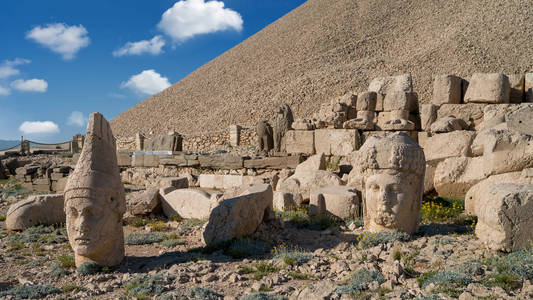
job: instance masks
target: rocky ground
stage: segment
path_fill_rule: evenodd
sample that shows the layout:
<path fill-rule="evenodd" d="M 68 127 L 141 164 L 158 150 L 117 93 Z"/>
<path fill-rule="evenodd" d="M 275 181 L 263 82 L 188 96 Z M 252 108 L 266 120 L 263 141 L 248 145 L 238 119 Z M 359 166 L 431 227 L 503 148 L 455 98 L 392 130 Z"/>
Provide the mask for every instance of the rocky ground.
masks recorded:
<path fill-rule="evenodd" d="M 76 270 L 64 227 L 34 227 L 18 233 L 6 233 L 4 221 L 0 221 L 0 299 L 30 298 L 43 299 L 304 299 L 450 299 L 530 299 L 533 295 L 533 251 L 525 251 L 505 254 L 489 251 L 480 243 L 472 232 L 475 220 L 463 216 L 461 202 L 444 199 L 434 199 L 425 203 L 422 209 L 423 224 L 418 234 L 411 238 L 401 233 L 368 234 L 363 232 L 360 219 L 340 223 L 331 219 L 307 217 L 304 210 L 277 213 L 277 218 L 263 225 L 254 236 L 209 248 L 202 247 L 201 236 L 204 220 L 188 220 L 156 218 L 130 218 L 124 226 L 126 245 L 126 258 L 120 266 L 112 268 L 85 266 Z M 3 183 L 0 216 L 4 216 L 10 204 L 26 196 L 12 183 Z"/>

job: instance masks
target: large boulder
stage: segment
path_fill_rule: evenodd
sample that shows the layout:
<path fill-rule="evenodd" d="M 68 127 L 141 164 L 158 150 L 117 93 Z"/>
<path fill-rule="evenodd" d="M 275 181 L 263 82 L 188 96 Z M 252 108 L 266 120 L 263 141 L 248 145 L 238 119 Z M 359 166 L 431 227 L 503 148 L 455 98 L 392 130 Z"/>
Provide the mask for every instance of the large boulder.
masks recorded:
<path fill-rule="evenodd" d="M 400 75 L 387 77 L 382 77 L 374 78 L 371 82 L 367 90 L 371 92 L 375 92 L 378 94 L 387 94 L 395 91 L 412 92 L 413 90 L 412 78 L 410 74 L 404 74 Z"/>
<path fill-rule="evenodd" d="M 309 214 L 321 216 L 330 215 L 343 219 L 347 219 L 361 216 L 361 201 L 355 188 L 343 186 L 335 186 L 331 187 L 324 187 L 314 190 L 311 194 L 310 199 Z"/>
<path fill-rule="evenodd" d="M 355 150 L 359 148 L 360 140 L 359 132 L 355 129 L 318 129 L 314 131 L 314 140 L 316 153 L 323 153 L 326 155 L 334 155 L 343 156 L 347 155 Z"/>
<path fill-rule="evenodd" d="M 431 124 L 430 128 L 430 132 L 435 133 L 447 133 L 449 132 L 468 129 L 468 126 L 464 120 L 457 118 L 453 116 L 446 116 L 435 121 L 435 122 Z"/>
<path fill-rule="evenodd" d="M 127 211 L 133 215 L 148 215 L 156 211 L 160 204 L 159 189 L 157 188 L 150 188 L 146 190 L 138 192 L 133 192 L 126 195 L 126 203 Z"/>
<path fill-rule="evenodd" d="M 470 130 L 476 129 L 483 120 L 485 104 L 481 103 L 467 103 L 465 104 L 442 104 L 437 112 L 437 119 L 440 118 L 452 115 L 465 121 L 468 125 Z"/>
<path fill-rule="evenodd" d="M 280 179 L 277 186 L 277 190 L 287 192 L 293 193 L 296 197 L 301 196 L 304 202 L 310 199 L 310 191 L 318 187 L 329 186 L 337 186 L 342 185 L 343 181 L 335 174 L 331 172 L 322 170 L 314 170 L 316 171 L 301 172 L 284 179 Z"/>
<path fill-rule="evenodd" d="M 38 225 L 51 225 L 65 223 L 66 219 L 64 208 L 64 198 L 62 194 L 49 194 L 45 195 L 33 195 L 24 200 L 18 202 L 12 205 L 7 212 L 6 221 L 6 226 L 8 230 L 23 230 L 30 227 Z"/>
<path fill-rule="evenodd" d="M 484 200 L 483 205 L 476 205 L 475 210 L 478 221 L 475 231 L 477 237 L 491 249 L 510 252 L 530 247 L 533 239 L 533 204 L 533 185 L 528 185 L 509 183 L 500 183 L 492 185 L 480 192 Z"/>
<path fill-rule="evenodd" d="M 244 237 L 254 233 L 262 222 L 271 218 L 273 214 L 273 194 L 272 187 L 267 184 L 259 184 L 255 185 L 245 185 L 238 188 L 225 195 L 217 206 L 213 208 L 211 212 L 203 233 L 203 238 L 206 245 L 213 245 L 236 238 Z"/>
<path fill-rule="evenodd" d="M 461 131 L 454 131 L 447 133 L 437 134 L 430 136 L 423 132 L 420 132 L 418 136 L 420 145 L 424 150 L 426 161 L 430 162 L 443 160 L 450 157 L 457 157 L 462 156 L 466 157 L 470 156 L 470 148 L 473 140 L 477 132 L 460 130 Z"/>
<path fill-rule="evenodd" d="M 176 189 L 165 195 L 162 200 L 163 213 L 168 217 L 176 216 L 177 215 L 183 218 L 188 218 L 203 219 L 208 217 L 211 210 L 214 207 L 218 204 L 218 199 L 223 195 L 217 192 L 193 189 Z"/>
<path fill-rule="evenodd" d="M 434 80 L 433 91 L 432 104 L 438 105 L 445 104 L 457 104 L 461 103 L 462 89 L 462 80 L 460 77 L 453 75 L 437 75 Z"/>
<path fill-rule="evenodd" d="M 299 193 L 296 197 L 293 193 L 288 192 L 276 191 L 274 191 L 273 196 L 273 206 L 274 210 L 278 211 L 282 211 L 291 210 L 296 208 L 302 203 L 301 195 L 298 199 Z"/>
<path fill-rule="evenodd" d="M 324 153 L 320 153 L 310 157 L 306 160 L 298 165 L 295 170 L 295 173 L 299 173 L 312 171 L 321 170 L 326 170 L 326 162 Z"/>
<path fill-rule="evenodd" d="M 472 75 L 465 97 L 465 103 L 473 102 L 482 103 L 510 103 L 510 84 L 509 79 L 506 75 L 499 73 L 476 73 Z"/>
<path fill-rule="evenodd" d="M 518 109 L 510 112 L 507 115 L 507 126 L 509 130 L 519 132 L 519 133 L 533 135 L 533 105 L 528 105 L 526 106 L 522 106 Z"/>
<path fill-rule="evenodd" d="M 433 178 L 435 191 L 442 197 L 455 198 L 464 198 L 468 190 L 473 186 L 488 176 L 488 175 L 484 173 L 484 161 L 482 157 L 477 157 L 473 158 L 467 157 L 452 157 L 446 159 L 438 164 Z"/>

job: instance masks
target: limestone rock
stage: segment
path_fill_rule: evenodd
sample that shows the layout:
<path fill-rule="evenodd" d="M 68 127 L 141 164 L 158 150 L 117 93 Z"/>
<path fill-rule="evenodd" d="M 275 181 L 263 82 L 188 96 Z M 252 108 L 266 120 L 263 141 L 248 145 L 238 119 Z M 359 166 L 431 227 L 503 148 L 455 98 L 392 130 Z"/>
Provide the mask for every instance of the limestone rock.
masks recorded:
<path fill-rule="evenodd" d="M 375 92 L 378 94 L 387 94 L 394 91 L 412 92 L 413 90 L 412 78 L 410 74 L 404 74 L 395 76 L 374 78 L 371 82 L 367 90 L 371 92 Z"/>
<path fill-rule="evenodd" d="M 507 114 L 507 126 L 509 130 L 519 132 L 519 133 L 533 135 L 533 105 L 529 105 L 527 106 L 523 106 L 517 110 L 511 112 Z"/>
<path fill-rule="evenodd" d="M 184 177 L 165 177 L 160 179 L 158 183 L 160 188 L 169 187 L 174 187 L 178 189 L 188 188 L 189 186 L 189 182 L 188 178 Z"/>
<path fill-rule="evenodd" d="M 126 196 L 126 201 L 127 211 L 134 215 L 148 215 L 156 210 L 160 203 L 159 192 L 159 188 L 150 188 L 145 191 L 139 192 L 135 192 L 131 193 Z"/>
<path fill-rule="evenodd" d="M 94 262 L 102 266 L 113 266 L 119 264 L 124 256 L 124 237 L 122 223 L 122 217 L 126 209 L 124 188 L 122 184 L 117 163 L 115 140 L 109 124 L 100 113 L 92 113 L 88 122 L 85 143 L 75 168 L 69 178 L 64 192 L 67 229 L 69 240 L 75 254 L 76 267 L 85 262 Z"/>
<path fill-rule="evenodd" d="M 477 126 L 483 121 L 484 111 L 486 104 L 478 103 L 467 103 L 465 104 L 445 104 L 441 105 L 437 112 L 437 118 L 440 118 L 452 115 L 456 117 L 465 121 L 468 125 L 470 130 L 477 129 Z"/>
<path fill-rule="evenodd" d="M 326 162 L 325 158 L 324 153 L 320 153 L 310 157 L 305 161 L 301 163 L 296 167 L 295 172 L 296 173 L 306 172 L 318 170 L 326 170 Z"/>
<path fill-rule="evenodd" d="M 426 138 L 420 138 L 426 133 L 419 133 L 419 142 L 424 151 L 427 161 L 435 161 L 442 160 L 449 157 L 470 156 L 470 147 L 474 138 L 477 133 L 470 131 L 454 131 L 452 132 L 433 135 Z"/>
<path fill-rule="evenodd" d="M 441 118 L 437 120 L 432 124 L 431 123 L 430 131 L 433 133 L 445 133 L 460 130 L 466 130 L 468 126 L 464 121 L 464 120 L 456 118 L 453 116 L 446 116 L 448 117 Z"/>
<path fill-rule="evenodd" d="M 300 194 L 304 202 L 310 198 L 310 191 L 318 187 L 329 186 L 338 186 L 343 184 L 342 180 L 334 173 L 322 170 L 314 170 L 316 171 L 311 171 L 296 173 L 288 178 L 282 179 L 278 182 L 277 190 L 293 193 L 297 198 Z"/>
<path fill-rule="evenodd" d="M 66 218 L 64 210 L 64 198 L 62 194 L 48 194 L 46 195 L 31 195 L 26 199 L 18 202 L 10 206 L 6 216 L 6 226 L 8 230 L 24 230 L 30 227 L 38 225 L 52 225 L 65 223 Z"/>
<path fill-rule="evenodd" d="M 482 180 L 488 177 L 488 175 L 484 173 L 484 162 L 483 158 L 479 157 L 472 158 L 468 157 L 450 157 L 439 163 L 435 171 L 434 180 L 434 187 L 439 196 L 450 198 L 464 199 L 467 192 L 470 188 Z"/>
<path fill-rule="evenodd" d="M 206 245 L 213 245 L 218 243 L 236 238 L 244 237 L 254 233 L 262 222 L 272 217 L 273 198 L 273 194 L 271 186 L 266 184 L 253 185 L 243 186 L 235 190 L 230 194 L 224 195 L 224 199 L 217 206 L 213 208 L 210 214 L 208 223 L 207 223 L 203 233 L 203 237 Z"/>
<path fill-rule="evenodd" d="M 358 131 L 354 129 L 319 129 L 314 131 L 314 137 L 315 149 L 316 153 L 323 153 L 328 156 L 332 155 L 343 156 L 347 155 L 359 148 L 360 142 L 360 137 Z"/>
<path fill-rule="evenodd" d="M 311 120 L 305 119 L 296 119 L 292 124 L 292 129 L 295 130 L 311 130 L 316 129 L 313 127 L 315 127 Z"/>
<path fill-rule="evenodd" d="M 144 142 L 144 149 L 148 151 L 182 151 L 182 141 L 183 139 L 181 135 L 177 134 L 172 134 L 170 135 L 155 136 L 149 139 Z"/>
<path fill-rule="evenodd" d="M 494 175 L 490 176 L 471 187 L 468 191 L 465 196 L 465 213 L 472 215 L 476 214 L 475 213 L 475 209 L 476 203 L 481 203 L 482 206 L 485 200 L 482 196 L 484 191 L 489 189 L 489 187 L 495 184 L 502 183 L 517 183 L 528 184 L 533 183 L 533 180 L 528 178 L 522 177 L 522 172 L 509 172 L 511 173 L 506 173 Z"/>
<path fill-rule="evenodd" d="M 319 215 L 317 216 L 331 215 L 343 219 L 353 218 L 361 215 L 361 202 L 358 196 L 355 188 L 343 186 L 334 186 L 332 187 L 324 187 L 314 190 L 311 194 L 310 198 L 309 215 Z"/>
<path fill-rule="evenodd" d="M 374 92 L 365 92 L 360 94 L 359 94 L 357 98 L 357 102 L 356 107 L 357 111 L 374 111 L 376 110 L 377 98 L 377 94 Z"/>
<path fill-rule="evenodd" d="M 533 73 L 526 73 L 525 76 L 525 102 L 533 102 Z"/>
<path fill-rule="evenodd" d="M 188 218 L 203 219 L 208 217 L 211 210 L 214 207 L 218 204 L 218 199 L 223 195 L 220 193 L 194 189 L 176 189 L 165 195 L 162 199 L 162 203 L 163 213 L 168 217 L 170 217 L 178 215 L 183 218 Z"/>
<path fill-rule="evenodd" d="M 481 191 L 484 201 L 483 205 L 476 205 L 475 209 L 478 220 L 475 231 L 477 237 L 491 249 L 511 252 L 530 247 L 533 239 L 533 205 L 533 185 L 527 185 L 507 183 L 493 184 L 487 189 Z"/>
<path fill-rule="evenodd" d="M 215 155 L 199 156 L 198 159 L 202 168 L 223 169 L 239 169 L 243 167 L 243 158 L 240 156 L 232 154 L 222 154 L 220 155 Z"/>
<path fill-rule="evenodd" d="M 436 167 L 431 164 L 426 164 L 426 168 L 424 180 L 424 194 L 425 194 L 429 193 L 435 189 L 434 181 L 434 177 L 436 169 Z"/>
<path fill-rule="evenodd" d="M 315 154 L 314 137 L 314 131 L 306 131 L 288 130 L 285 135 L 286 149 L 286 153 L 296 154 L 300 154 L 311 155 Z"/>
<path fill-rule="evenodd" d="M 434 80 L 433 91 L 432 104 L 438 105 L 445 104 L 461 104 L 462 88 L 462 80 L 460 77 L 453 75 L 437 75 Z"/>
<path fill-rule="evenodd" d="M 390 120 L 381 125 L 381 129 L 387 131 L 411 131 L 415 129 L 415 124 L 411 121 L 404 119 L 393 119 L 395 120 Z"/>
<path fill-rule="evenodd" d="M 429 130 L 432 123 L 436 121 L 437 117 L 437 114 L 438 106 L 431 104 L 422 104 L 420 108 L 421 129 L 425 131 Z"/>
<path fill-rule="evenodd" d="M 510 85 L 510 103 L 520 103 L 523 101 L 524 97 L 525 75 L 523 74 L 510 74 L 512 75 L 507 75 L 509 79 Z"/>
<path fill-rule="evenodd" d="M 499 73 L 476 73 L 472 75 L 465 97 L 465 103 L 475 102 L 480 103 L 510 103 L 510 86 L 509 79 L 506 75 Z"/>
<path fill-rule="evenodd" d="M 277 191 L 276 190 L 273 194 L 273 208 L 277 211 L 284 211 L 294 209 L 298 207 L 301 202 L 301 200 L 297 199 L 295 201 L 295 195 L 289 192 Z"/>

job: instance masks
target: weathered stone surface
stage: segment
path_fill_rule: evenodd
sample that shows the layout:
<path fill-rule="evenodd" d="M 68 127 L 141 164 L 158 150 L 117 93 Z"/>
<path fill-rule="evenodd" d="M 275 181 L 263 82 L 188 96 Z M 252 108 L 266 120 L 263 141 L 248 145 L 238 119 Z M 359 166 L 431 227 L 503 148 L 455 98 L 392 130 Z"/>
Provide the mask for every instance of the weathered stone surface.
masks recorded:
<path fill-rule="evenodd" d="M 466 130 L 468 127 L 464 120 L 456 118 L 453 116 L 446 116 L 448 117 L 444 117 L 437 120 L 432 124 L 431 123 L 430 132 L 435 133 L 444 133 L 461 130 Z"/>
<path fill-rule="evenodd" d="M 357 111 L 374 111 L 376 110 L 377 98 L 377 94 L 374 92 L 365 92 L 360 94 L 359 94 L 357 98 L 357 102 L 356 107 Z"/>
<path fill-rule="evenodd" d="M 386 122 L 380 126 L 382 130 L 389 131 L 410 131 L 414 130 L 416 126 L 413 122 L 406 119 L 393 119 L 395 120 L 390 120 Z"/>
<path fill-rule="evenodd" d="M 468 157 L 452 157 L 446 159 L 438 164 L 434 176 L 434 187 L 439 196 L 450 198 L 464 199 L 467 192 L 474 185 L 488 177 L 488 175 L 484 173 L 484 162 L 483 158 L 479 157 L 472 158 Z"/>
<path fill-rule="evenodd" d="M 306 160 L 297 166 L 295 171 L 296 173 L 307 172 L 318 170 L 326 170 L 326 160 L 323 152 L 310 157 Z"/>
<path fill-rule="evenodd" d="M 58 192 L 63 192 L 65 188 L 68 181 L 68 177 L 65 177 L 60 179 L 55 182 L 52 182 L 52 190 Z"/>
<path fill-rule="evenodd" d="M 412 92 L 413 90 L 412 78 L 410 74 L 403 74 L 395 76 L 374 78 L 371 82 L 368 88 L 368 91 L 375 92 L 378 94 L 387 94 L 394 91 Z"/>
<path fill-rule="evenodd" d="M 301 163 L 303 157 L 299 155 L 290 155 L 292 156 L 274 157 L 267 157 L 263 158 L 251 159 L 244 160 L 244 168 L 252 168 L 259 169 L 263 168 L 274 169 L 288 169 L 286 168 L 294 169 L 297 165 Z"/>
<path fill-rule="evenodd" d="M 50 178 L 51 180 L 56 181 L 66 176 L 67 176 L 67 174 L 61 173 L 51 173 Z"/>
<path fill-rule="evenodd" d="M 483 120 L 483 114 L 484 108 L 487 104 L 475 103 L 469 103 L 465 104 L 445 104 L 441 105 L 437 112 L 437 118 L 440 118 L 452 115 L 465 121 L 469 125 L 469 129 L 475 129 Z"/>
<path fill-rule="evenodd" d="M 143 165 L 145 167 L 158 167 L 160 163 L 159 158 L 160 160 L 160 155 L 149 154 L 145 154 L 144 156 Z"/>
<path fill-rule="evenodd" d="M 228 194 L 226 194 L 220 203 L 215 207 L 211 211 L 208 222 L 203 233 L 203 237 L 206 245 L 213 245 L 218 243 L 236 238 L 244 237 L 254 233 L 262 222 L 271 218 L 273 214 L 272 208 L 273 206 L 273 192 L 271 186 L 266 184 L 251 185 L 242 186 Z"/>
<path fill-rule="evenodd" d="M 349 154 L 359 148 L 360 143 L 360 139 L 358 131 L 354 129 L 320 129 L 315 131 L 314 140 L 316 153 L 323 153 L 326 155 L 331 155 L 344 156 Z"/>
<path fill-rule="evenodd" d="M 257 142 L 257 151 L 266 153 L 272 149 L 274 148 L 273 135 L 273 131 L 271 125 L 265 120 L 259 120 L 256 126 Z"/>
<path fill-rule="evenodd" d="M 239 169 L 243 167 L 243 158 L 239 156 L 230 154 L 224 154 L 220 155 L 213 155 L 199 156 L 198 158 L 201 168 L 224 169 Z"/>
<path fill-rule="evenodd" d="M 432 123 L 436 121 L 437 117 L 438 106 L 431 104 L 422 104 L 420 108 L 421 129 L 425 131 L 429 130 Z"/>
<path fill-rule="evenodd" d="M 189 182 L 188 178 L 184 177 L 165 177 L 160 179 L 158 184 L 160 188 L 169 187 L 174 187 L 178 189 L 182 189 L 190 187 L 189 186 Z"/>
<path fill-rule="evenodd" d="M 273 148 L 275 152 L 285 152 L 285 135 L 287 131 L 291 129 L 291 126 L 294 120 L 292 112 L 288 104 L 284 104 L 279 107 L 275 117 L 272 128 L 273 130 L 273 137 L 274 145 L 273 143 L 274 148 Z"/>
<path fill-rule="evenodd" d="M 512 252 L 530 247 L 533 239 L 533 205 L 533 185 L 527 185 L 506 183 L 492 185 L 481 193 L 485 200 L 483 205 L 476 205 L 476 215 L 478 219 L 475 232 L 477 237 L 491 249 L 496 250 Z"/>
<path fill-rule="evenodd" d="M 419 133 L 419 141 L 420 145 L 424 150 L 425 156 L 427 161 L 442 160 L 449 157 L 470 156 L 470 147 L 474 138 L 477 133 L 470 131 L 455 131 L 447 133 L 436 134 L 426 138 L 420 138 L 427 135 L 423 132 Z"/>
<path fill-rule="evenodd" d="M 117 153 L 117 162 L 119 167 L 131 167 L 131 158 L 130 154 L 124 153 Z"/>
<path fill-rule="evenodd" d="M 239 186 L 247 184 L 258 183 L 262 183 L 262 178 L 253 176 L 235 175 L 230 175 L 208 174 L 201 174 L 199 177 L 199 184 L 201 188 L 218 189 L 228 189 Z"/>
<path fill-rule="evenodd" d="M 395 111 L 399 110 L 414 111 L 417 107 L 417 102 L 415 93 L 400 91 L 392 91 L 386 94 L 384 99 L 383 106 L 383 111 Z"/>
<path fill-rule="evenodd" d="M 526 106 L 522 106 L 517 110 L 511 112 L 507 114 L 507 126 L 509 130 L 519 132 L 519 133 L 533 135 L 533 105 L 528 105 Z"/>
<path fill-rule="evenodd" d="M 533 102 L 533 73 L 526 73 L 525 76 L 525 102 Z"/>
<path fill-rule="evenodd" d="M 77 267 L 86 262 L 94 262 L 102 266 L 111 266 L 119 264 L 124 256 L 124 237 L 122 223 L 122 216 L 126 209 L 124 188 L 122 184 L 117 163 L 115 140 L 109 124 L 100 113 L 92 113 L 89 118 L 84 146 L 75 169 L 69 177 L 64 193 L 67 230 L 70 244 L 75 254 L 75 260 Z"/>
<path fill-rule="evenodd" d="M 311 155 L 315 154 L 314 137 L 314 131 L 304 131 L 288 130 L 285 135 L 286 149 L 287 153 L 296 154 L 300 154 Z"/>
<path fill-rule="evenodd" d="M 424 179 L 424 194 L 426 194 L 434 190 L 435 189 L 434 182 L 434 177 L 436 169 L 436 167 L 431 164 L 426 164 L 426 169 Z"/>
<path fill-rule="evenodd" d="M 346 108 L 346 118 L 348 119 L 352 119 L 356 117 L 356 107 L 358 99 L 358 95 L 351 92 L 348 92 L 340 98 L 339 102 L 345 104 Z"/>
<path fill-rule="evenodd" d="M 509 79 L 506 75 L 499 73 L 474 73 L 471 78 L 469 85 L 465 95 L 465 103 L 477 102 L 478 103 L 510 103 L 510 86 Z"/>
<path fill-rule="evenodd" d="M 461 104 L 462 88 L 462 80 L 460 77 L 453 75 L 437 75 L 434 80 L 433 91 L 432 104 L 438 105 L 445 104 Z"/>
<path fill-rule="evenodd" d="M 173 133 L 171 135 L 167 135 L 155 136 L 149 139 L 144 141 L 144 149 L 147 151 L 182 151 L 182 143 L 183 139 L 181 135 Z"/>
<path fill-rule="evenodd" d="M 475 209 L 476 203 L 480 203 L 481 206 L 485 200 L 482 196 L 484 191 L 488 190 L 491 186 L 500 183 L 512 183 L 529 184 L 533 183 L 533 178 L 529 178 L 522 176 L 522 172 L 514 172 L 506 173 L 495 175 L 490 176 L 471 187 L 468 191 L 465 196 L 465 213 L 472 215 L 476 214 L 475 213 Z"/>
<path fill-rule="evenodd" d="M 360 216 L 361 208 L 361 202 L 358 196 L 355 188 L 343 186 L 335 186 L 331 187 L 325 187 L 319 188 L 313 191 L 310 196 L 309 213 L 311 215 L 319 215 L 317 216 L 331 215 L 343 219 L 353 218 Z"/>
<path fill-rule="evenodd" d="M 372 112 L 372 117 L 371 117 L 367 115 L 364 117 L 357 117 L 356 119 L 352 119 L 345 122 L 344 121 L 343 128 L 346 129 L 350 129 L 369 130 L 373 130 L 375 129 L 375 125 L 374 121 L 376 120 L 375 114 L 376 113 Z M 358 115 L 364 113 L 365 113 L 369 111 L 358 111 L 357 113 Z"/>
<path fill-rule="evenodd" d="M 159 164 L 164 165 L 183 166 L 187 166 L 188 162 L 184 155 L 164 155 L 166 156 L 161 156 L 159 159 Z"/>
<path fill-rule="evenodd" d="M 523 74 L 510 74 L 512 75 L 507 75 L 509 79 L 510 85 L 510 103 L 521 103 L 524 99 L 525 75 Z"/>
<path fill-rule="evenodd" d="M 311 130 L 315 129 L 315 127 L 311 120 L 305 119 L 296 119 L 292 124 L 292 129 L 295 130 Z"/>
<path fill-rule="evenodd" d="M 400 133 L 376 135 L 370 137 L 363 145 L 359 151 L 355 152 L 351 158 L 354 169 L 350 172 L 348 185 L 354 187 L 361 192 L 363 199 L 363 210 L 365 230 L 373 232 L 396 230 L 402 230 L 410 234 L 416 233 L 418 227 L 419 213 L 422 201 L 424 186 L 424 176 L 426 162 L 422 148 L 412 139 L 408 135 Z"/>
<path fill-rule="evenodd" d="M 160 203 L 159 192 L 159 188 L 150 188 L 145 191 L 135 192 L 129 193 L 126 197 L 126 203 L 127 211 L 134 215 L 148 215 L 154 212 L 158 208 Z"/>
<path fill-rule="evenodd" d="M 20 201 L 10 206 L 6 216 L 6 226 L 8 230 L 23 230 L 30 227 L 38 225 L 51 225 L 65 223 L 66 218 L 64 210 L 64 198 L 62 194 L 48 194 L 46 195 L 31 195 L 25 200 Z"/>
<path fill-rule="evenodd" d="M 218 200 L 222 195 L 222 193 L 193 189 L 176 189 L 165 195 L 162 200 L 162 206 L 164 214 L 168 217 L 179 215 L 183 218 L 190 218 L 203 219 L 209 217 L 209 214 L 212 208 L 218 205 Z"/>
<path fill-rule="evenodd" d="M 398 110 L 394 111 L 388 111 L 380 112 L 377 116 L 376 127 L 378 130 L 381 129 L 386 126 L 386 123 L 391 121 L 400 119 L 401 120 L 408 120 L 409 118 L 409 111 L 405 110 Z"/>
<path fill-rule="evenodd" d="M 490 105 L 486 105 L 483 110 L 483 120 L 476 128 L 477 131 L 482 131 L 493 128 L 501 127 L 501 124 L 506 122 L 506 115 L 511 109 L 514 110 L 513 106 L 516 106 L 512 104 L 492 104 Z"/>
<path fill-rule="evenodd" d="M 294 196 L 292 193 L 288 192 L 278 191 L 274 191 L 273 198 L 273 206 L 274 210 L 278 211 L 282 211 L 294 209 L 298 207 L 298 204 L 296 200 L 295 202 Z M 297 201 L 300 202 L 302 201 Z"/>
<path fill-rule="evenodd" d="M 310 191 L 318 187 L 329 186 L 338 186 L 343 184 L 342 180 L 334 173 L 322 170 L 315 170 L 317 171 L 312 171 L 296 173 L 289 177 L 284 179 L 280 179 L 278 183 L 277 190 L 287 192 L 293 193 L 296 198 L 299 194 L 304 201 L 310 200 Z"/>

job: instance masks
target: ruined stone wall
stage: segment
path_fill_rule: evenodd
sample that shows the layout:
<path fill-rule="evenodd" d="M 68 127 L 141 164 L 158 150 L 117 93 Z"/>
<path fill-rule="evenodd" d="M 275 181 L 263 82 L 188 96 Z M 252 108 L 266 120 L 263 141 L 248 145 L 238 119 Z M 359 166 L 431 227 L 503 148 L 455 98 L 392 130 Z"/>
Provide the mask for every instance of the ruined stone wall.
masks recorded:
<path fill-rule="evenodd" d="M 229 140 L 229 132 L 226 128 L 226 130 L 216 132 L 201 134 L 187 135 L 183 136 L 183 151 L 188 152 L 214 152 L 218 150 L 225 150 L 230 143 Z"/>

